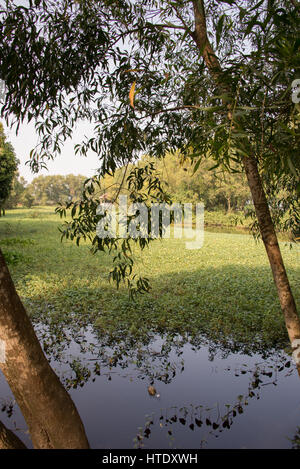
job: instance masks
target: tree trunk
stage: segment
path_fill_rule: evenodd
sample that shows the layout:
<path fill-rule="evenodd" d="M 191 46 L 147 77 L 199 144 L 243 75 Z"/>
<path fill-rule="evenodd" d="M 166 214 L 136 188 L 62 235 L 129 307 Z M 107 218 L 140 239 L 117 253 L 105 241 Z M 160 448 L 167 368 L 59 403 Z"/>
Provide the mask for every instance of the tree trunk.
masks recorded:
<path fill-rule="evenodd" d="M 50 366 L 44 354 L 37 338 L 30 320 L 16 291 L 3 256 L 0 249 L 0 341 L 5 344 L 5 358 L 0 365 L 2 371 L 17 401 L 29 428 L 34 448 L 56 448 L 75 449 L 88 448 L 89 446 L 82 422 L 75 406 L 69 395 Z"/>
<path fill-rule="evenodd" d="M 292 294 L 284 264 L 281 254 L 277 238 L 263 186 L 258 170 L 257 164 L 255 159 L 251 157 L 243 158 L 245 171 L 252 196 L 259 225 L 261 234 L 269 260 L 278 294 L 281 307 L 284 317 L 289 337 L 292 344 L 296 346 L 297 342 L 300 338 L 300 320 L 297 311 L 295 302 Z"/>
<path fill-rule="evenodd" d="M 294 351 L 293 356 L 296 363 L 299 375 L 300 375 L 300 321 L 281 254 L 274 226 L 269 209 L 267 200 L 258 170 L 257 163 L 254 157 L 248 156 L 243 159 L 243 164 L 252 196 L 262 238 L 266 249 L 272 271 L 287 329 L 291 344 Z M 203 58 L 210 73 L 221 92 L 227 95 L 226 101 L 223 103 L 227 105 L 228 113 L 228 119 L 233 122 L 232 107 L 233 103 L 230 100 L 230 90 L 223 79 L 223 71 L 219 61 L 212 48 L 207 35 L 204 0 L 194 0 L 193 2 L 195 21 L 195 30 L 193 34 L 193 38 Z"/>

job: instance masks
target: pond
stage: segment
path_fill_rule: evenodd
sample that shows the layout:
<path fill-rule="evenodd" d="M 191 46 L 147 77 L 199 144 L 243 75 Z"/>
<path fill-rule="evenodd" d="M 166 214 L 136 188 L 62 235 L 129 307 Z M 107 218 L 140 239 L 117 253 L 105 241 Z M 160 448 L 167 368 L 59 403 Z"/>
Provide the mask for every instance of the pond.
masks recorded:
<path fill-rule="evenodd" d="M 186 337 L 177 336 L 169 337 L 150 336 L 148 341 L 138 344 L 109 344 L 102 341 L 96 329 L 90 327 L 73 329 L 65 327 L 49 328 L 42 324 L 36 324 L 35 328 L 53 368 L 69 391 L 83 421 L 91 448 L 150 448 L 161 449 L 210 448 L 290 448 L 297 447 L 299 436 L 297 432 L 300 425 L 300 383 L 298 375 L 290 356 L 279 350 L 269 351 L 268 357 L 257 353 L 251 355 L 225 350 L 204 339 L 201 344 L 195 345 Z M 0 418 L 7 427 L 11 429 L 31 448 L 31 444 L 26 424 L 2 374 L 0 380 L 1 409 Z"/>

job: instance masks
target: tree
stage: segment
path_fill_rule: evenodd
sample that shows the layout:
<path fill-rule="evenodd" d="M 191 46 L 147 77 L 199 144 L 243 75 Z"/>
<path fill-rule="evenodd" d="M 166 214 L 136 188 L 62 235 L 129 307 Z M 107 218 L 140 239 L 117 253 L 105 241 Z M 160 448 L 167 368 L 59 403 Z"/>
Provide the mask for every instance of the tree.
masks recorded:
<path fill-rule="evenodd" d="M 22 193 L 21 202 L 26 208 L 30 208 L 33 206 L 34 202 L 34 197 L 31 192 L 30 187 L 26 187 L 24 191 Z"/>
<path fill-rule="evenodd" d="M 41 138 L 40 146 L 31 153 L 31 167 L 36 170 L 60 150 L 60 145 L 68 138 L 79 119 L 88 119 L 95 124 L 95 136 L 75 146 L 76 152 L 85 155 L 90 148 L 100 156 L 100 177 L 135 161 L 143 152 L 158 158 L 173 150 L 179 150 L 184 158 L 192 160 L 195 172 L 207 154 L 214 158 L 216 166 L 231 172 L 236 164 L 245 173 L 252 196 L 260 231 L 267 253 L 292 346 L 300 341 L 300 322 L 280 251 L 267 199 L 268 175 L 282 182 L 286 176 L 292 179 L 294 188 L 300 180 L 296 154 L 299 150 L 299 106 L 291 100 L 291 84 L 299 68 L 299 43 L 297 37 L 299 22 L 299 4 L 285 0 L 248 0 L 241 6 L 235 1 L 156 1 L 142 0 L 134 2 L 63 1 L 53 3 L 38 0 L 29 2 L 29 7 L 18 7 L 11 1 L 2 15 L 0 26 L 0 39 L 3 46 L 0 53 L 1 76 L 6 82 L 8 90 L 2 112 L 7 118 L 11 112 L 20 122 L 25 118 L 38 120 L 36 126 Z M 78 209 L 80 214 L 66 229 L 66 235 L 78 241 L 82 235 L 93 239 L 93 249 L 111 249 L 116 240 L 106 241 L 97 239 L 93 231 L 99 218 L 94 214 L 99 200 L 90 198 L 100 181 L 95 177 L 83 193 L 82 201 L 73 204 L 73 216 Z M 147 177 L 143 178 L 141 170 L 130 172 L 127 180 L 133 198 L 141 200 L 144 195 L 137 190 L 147 179 L 147 186 L 157 190 L 158 180 L 152 185 L 151 167 L 145 165 Z M 122 258 L 112 275 L 118 282 L 126 272 L 126 261 Z M 128 239 L 123 246 L 123 252 L 131 252 Z M 17 60 L 21 52 L 23 61 Z"/>
<path fill-rule="evenodd" d="M 25 445 L 23 443 L 13 432 L 6 428 L 2 422 L 0 420 L 0 449 L 26 449 Z"/>
<path fill-rule="evenodd" d="M 179 165 L 180 155 L 172 154 L 167 154 L 167 155 L 155 165 L 161 177 L 167 184 L 167 189 L 174 201 L 183 202 L 204 202 L 206 210 L 213 210 L 217 208 L 239 210 L 243 210 L 245 203 L 251 198 L 245 175 L 239 172 L 231 173 L 226 172 L 220 168 L 213 169 L 215 162 L 211 156 L 205 157 L 194 174 L 193 169 L 195 168 L 191 165 L 189 160 L 183 161 Z"/>
<path fill-rule="evenodd" d="M 33 179 L 33 181 L 29 184 L 28 189 L 34 198 L 34 203 L 37 205 L 56 205 L 60 203 L 80 198 L 82 191 L 84 182 L 87 178 L 81 175 L 76 176 L 71 174 L 65 176 L 59 175 L 55 175 L 39 176 Z"/>
<path fill-rule="evenodd" d="M 8 198 L 5 203 L 5 208 L 10 209 L 17 207 L 19 203 L 21 203 L 22 198 L 25 190 L 26 184 L 27 184 L 24 178 L 19 176 L 19 172 L 17 171 L 14 176 L 14 178 L 12 184 L 12 189 Z"/>
<path fill-rule="evenodd" d="M 65 180 L 68 188 L 68 196 L 70 200 L 75 200 L 80 198 L 81 196 L 85 180 L 88 178 L 84 177 L 86 176 L 69 174 L 65 176 Z"/>
<path fill-rule="evenodd" d="M 18 162 L 15 155 L 13 148 L 10 143 L 6 141 L 3 129 L 3 126 L 0 122 L 0 217 L 2 212 L 5 216 L 5 211 L 4 207 L 5 203 L 9 196 L 13 186 L 13 182 L 15 174 L 17 170 L 17 166 Z"/>

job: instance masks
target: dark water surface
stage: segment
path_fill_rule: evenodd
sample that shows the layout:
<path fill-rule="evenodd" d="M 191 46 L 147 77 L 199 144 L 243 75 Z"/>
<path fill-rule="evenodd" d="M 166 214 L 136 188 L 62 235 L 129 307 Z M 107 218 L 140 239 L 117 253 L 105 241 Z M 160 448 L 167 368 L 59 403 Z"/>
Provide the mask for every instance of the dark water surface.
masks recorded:
<path fill-rule="evenodd" d="M 289 355 L 277 352 L 266 359 L 257 354 L 251 356 L 214 350 L 213 355 L 209 345 L 203 345 L 198 351 L 189 343 L 181 344 L 175 340 L 171 346 L 162 348 L 164 342 L 161 338 L 155 337 L 135 353 L 115 360 L 114 348 L 101 348 L 94 332 L 90 329 L 74 340 L 65 329 L 65 340 L 56 357 L 48 351 L 52 365 L 69 390 L 81 416 L 92 448 L 132 448 L 136 447 L 157 448 L 291 448 L 300 422 L 300 380 Z M 6 426 L 14 431 L 30 447 L 30 440 L 24 421 L 3 376 L 0 375 L 1 407 L 0 418 Z M 154 385 L 156 396 L 149 396 L 148 385 Z M 40 337 L 43 328 L 36 327 Z M 83 340 L 87 341 L 82 344 L 74 342 Z"/>

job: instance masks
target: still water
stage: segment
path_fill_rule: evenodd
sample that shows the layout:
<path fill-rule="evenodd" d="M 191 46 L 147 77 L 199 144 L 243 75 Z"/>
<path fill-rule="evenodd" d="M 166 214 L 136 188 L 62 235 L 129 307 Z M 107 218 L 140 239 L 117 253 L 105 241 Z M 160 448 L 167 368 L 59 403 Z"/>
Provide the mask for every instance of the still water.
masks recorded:
<path fill-rule="evenodd" d="M 37 325 L 36 330 L 45 347 L 52 366 L 68 389 L 84 423 L 88 439 L 92 448 L 155 448 L 159 449 L 210 448 L 296 448 L 295 440 L 300 422 L 300 380 L 290 357 L 282 352 L 271 353 L 267 358 L 257 354 L 251 356 L 238 353 L 227 353 L 206 343 L 197 348 L 187 341 L 175 337 L 166 344 L 165 339 L 155 336 L 147 343 L 121 353 L 112 346 L 100 346 L 100 340 L 95 331 L 90 328 L 78 331 L 76 337 L 67 329 L 60 331 L 60 347 L 45 326 Z M 0 377 L 0 419 L 22 439 L 27 446 L 32 447 L 26 425 L 2 374 Z M 150 395 L 148 388 L 151 384 L 156 395 Z"/>

